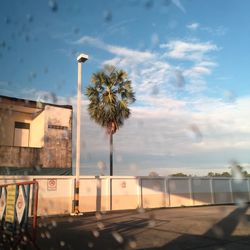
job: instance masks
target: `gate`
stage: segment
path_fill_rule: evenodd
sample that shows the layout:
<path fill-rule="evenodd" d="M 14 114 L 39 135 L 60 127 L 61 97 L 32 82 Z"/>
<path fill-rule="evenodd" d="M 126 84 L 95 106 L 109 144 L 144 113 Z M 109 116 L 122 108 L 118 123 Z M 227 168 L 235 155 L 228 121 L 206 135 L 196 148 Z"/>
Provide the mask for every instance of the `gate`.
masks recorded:
<path fill-rule="evenodd" d="M 38 196 L 38 181 L 28 181 L 26 182 L 14 183 L 10 184 L 0 185 L 0 249 L 2 245 L 4 249 L 14 248 L 14 249 L 23 244 L 31 244 L 37 249 L 39 249 L 36 243 L 37 214 Z M 34 218 L 29 218 L 29 214 L 33 217 Z"/>

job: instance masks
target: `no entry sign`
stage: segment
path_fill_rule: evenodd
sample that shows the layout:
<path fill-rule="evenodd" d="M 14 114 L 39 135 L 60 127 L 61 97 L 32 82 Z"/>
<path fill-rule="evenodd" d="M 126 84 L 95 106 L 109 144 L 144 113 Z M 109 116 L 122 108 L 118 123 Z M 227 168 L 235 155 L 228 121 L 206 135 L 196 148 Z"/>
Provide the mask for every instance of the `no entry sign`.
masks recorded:
<path fill-rule="evenodd" d="M 47 190 L 50 191 L 56 191 L 57 189 L 57 180 L 55 179 L 48 179 L 47 182 Z"/>

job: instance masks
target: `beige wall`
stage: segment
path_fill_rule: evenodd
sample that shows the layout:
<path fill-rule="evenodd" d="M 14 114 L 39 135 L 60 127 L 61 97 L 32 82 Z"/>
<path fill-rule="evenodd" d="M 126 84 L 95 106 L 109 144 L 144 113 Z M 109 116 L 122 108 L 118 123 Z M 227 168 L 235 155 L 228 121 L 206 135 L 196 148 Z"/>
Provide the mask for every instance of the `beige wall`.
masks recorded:
<path fill-rule="evenodd" d="M 168 199 L 169 200 L 167 192 L 165 191 L 166 187 L 165 184 L 166 180 L 163 178 L 156 178 L 150 179 L 146 178 L 141 180 L 142 196 L 142 204 L 144 208 L 149 208 L 164 207 L 169 205 Z"/>
<path fill-rule="evenodd" d="M 138 192 L 137 188 L 138 186 L 138 182 L 136 178 L 130 179 L 132 178 L 126 178 L 122 177 L 124 178 L 119 178 L 111 179 L 111 193 L 112 191 L 111 200 L 111 210 L 130 209 L 135 209 L 139 207 L 137 194 Z"/>
<path fill-rule="evenodd" d="M 212 192 L 211 187 L 211 180 L 207 179 L 193 179 L 192 182 L 192 190 L 194 205 L 201 205 L 212 204 L 213 202 Z"/>
<path fill-rule="evenodd" d="M 39 148 L 44 146 L 45 127 L 45 114 L 43 110 L 41 113 L 32 120 L 30 128 L 30 142 L 29 146 L 32 147 L 37 147 Z"/>
<path fill-rule="evenodd" d="M 13 146 L 14 136 L 14 131 L 15 123 L 16 121 L 21 122 L 30 123 L 32 122 L 32 118 L 30 114 L 23 113 L 12 111 L 11 110 L 6 112 L 5 110 L 1 109 L 0 110 L 0 124 L 1 122 L 0 131 L 0 145 L 9 146 Z"/>
<path fill-rule="evenodd" d="M 71 121 L 70 123 L 72 110 L 70 109 L 46 105 L 44 111 L 45 113 L 46 125 L 56 125 L 65 126 L 69 128 L 71 127 Z"/>
<path fill-rule="evenodd" d="M 72 167 L 72 110 L 58 107 L 50 106 L 46 105 L 44 110 L 45 114 L 45 131 L 44 152 L 44 167 L 55 167 L 55 166 L 63 168 L 67 167 L 68 168 Z M 57 128 L 52 126 L 60 126 Z M 49 155 L 51 157 L 45 157 Z"/>
<path fill-rule="evenodd" d="M 104 176 L 98 177 L 92 176 L 80 177 L 80 197 L 79 208 L 81 212 L 100 211 L 104 211 L 143 208 L 169 207 L 186 206 L 192 206 L 210 204 L 236 203 L 250 201 L 250 179 L 236 180 L 228 178 L 168 178 L 162 177 L 156 178 L 146 177 L 112 176 L 114 177 Z M 63 177 L 57 176 L 43 177 L 39 176 L 19 177 L 2 177 L 0 179 L 0 184 L 12 183 L 36 179 L 39 183 L 39 192 L 38 215 L 69 214 L 72 208 L 72 202 L 74 198 L 74 176 Z M 50 189 L 47 185 L 51 179 L 56 179 L 56 189 Z"/>
<path fill-rule="evenodd" d="M 174 179 L 169 179 L 169 184 L 168 182 L 170 197 L 170 206 L 188 206 L 193 205 L 193 202 L 191 198 L 191 192 L 190 179 L 186 178 L 172 178 Z"/>
<path fill-rule="evenodd" d="M 72 109 L 65 108 L 46 105 L 43 111 L 34 118 L 34 114 L 29 114 L 21 112 L 11 111 L 12 110 L 7 111 L 4 109 L 0 108 L 0 119 L 1 123 L 0 130 L 0 166 L 9 167 L 15 166 L 26 167 L 31 167 L 40 166 L 46 168 L 52 167 L 63 168 L 72 168 Z M 13 146 L 14 136 L 14 127 L 15 121 L 30 123 L 30 129 L 28 133 L 29 143 L 25 144 L 25 147 L 18 147 L 8 148 Z M 40 148 L 40 152 L 36 150 Z M 32 154 L 34 150 L 34 155 Z"/>

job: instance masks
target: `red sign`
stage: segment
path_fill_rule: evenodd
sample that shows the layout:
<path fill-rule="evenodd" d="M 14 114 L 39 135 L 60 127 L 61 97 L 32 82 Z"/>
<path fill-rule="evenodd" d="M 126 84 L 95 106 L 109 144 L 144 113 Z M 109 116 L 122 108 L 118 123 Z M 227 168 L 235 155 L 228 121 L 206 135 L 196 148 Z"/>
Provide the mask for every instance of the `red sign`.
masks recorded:
<path fill-rule="evenodd" d="M 47 190 L 50 191 L 56 191 L 57 189 L 57 180 L 55 179 L 49 179 L 47 182 Z"/>

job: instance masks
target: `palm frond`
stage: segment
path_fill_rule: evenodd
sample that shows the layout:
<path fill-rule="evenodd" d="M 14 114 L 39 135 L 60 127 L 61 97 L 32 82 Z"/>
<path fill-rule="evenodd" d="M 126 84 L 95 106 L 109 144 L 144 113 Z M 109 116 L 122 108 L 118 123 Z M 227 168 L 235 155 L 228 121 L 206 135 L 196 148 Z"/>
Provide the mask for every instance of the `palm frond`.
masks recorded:
<path fill-rule="evenodd" d="M 123 70 L 118 70 L 113 66 L 105 65 L 103 70 L 93 74 L 91 80 L 91 84 L 87 87 L 86 94 L 90 102 L 88 106 L 88 111 L 91 118 L 92 119 L 101 126 L 106 128 L 109 131 L 113 131 L 112 134 L 124 124 L 125 119 L 129 118 L 131 111 L 130 113 L 129 105 L 135 101 L 135 94 L 132 87 L 131 81 L 127 79 L 128 77 L 127 73 Z"/>

